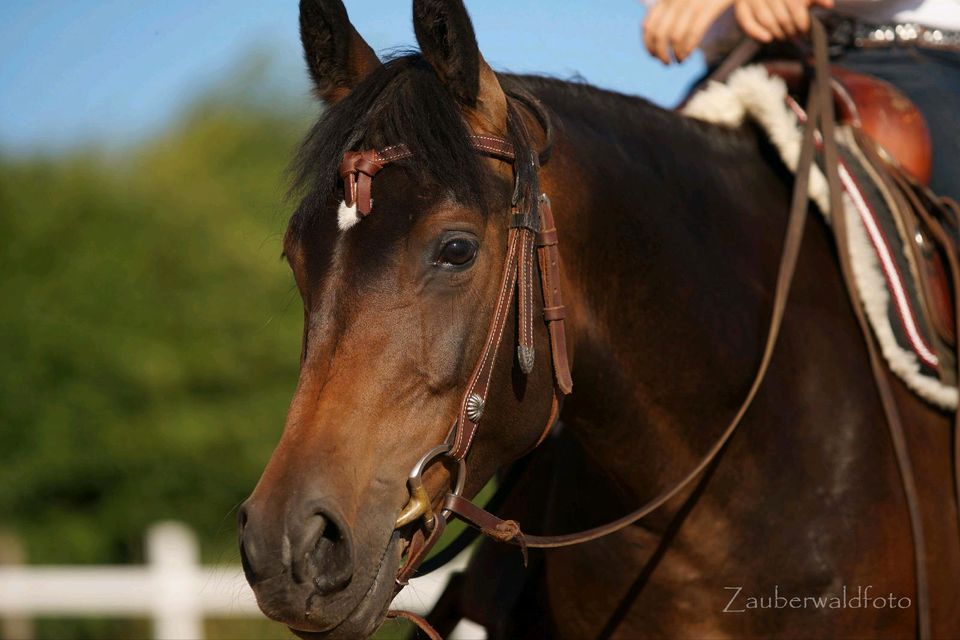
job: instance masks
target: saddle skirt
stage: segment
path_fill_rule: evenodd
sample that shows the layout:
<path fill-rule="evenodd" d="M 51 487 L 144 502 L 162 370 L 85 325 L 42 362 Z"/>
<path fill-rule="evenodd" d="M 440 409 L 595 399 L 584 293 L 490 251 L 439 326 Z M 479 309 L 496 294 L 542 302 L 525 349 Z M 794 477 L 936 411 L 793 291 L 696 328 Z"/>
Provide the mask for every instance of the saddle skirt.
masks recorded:
<path fill-rule="evenodd" d="M 834 72 L 834 93 L 838 116 L 837 141 L 840 154 L 840 174 L 856 292 L 890 369 L 915 393 L 940 409 L 955 410 L 958 405 L 954 289 L 948 274 L 946 252 L 957 253 L 956 235 L 942 233 L 958 227 L 955 211 L 945 208 L 947 219 L 932 220 L 928 211 L 938 208 L 935 200 L 920 202 L 926 192 L 918 183 L 930 176 L 930 146 L 926 128 L 914 106 L 890 85 L 848 72 Z M 788 169 L 796 171 L 801 142 L 801 129 L 806 117 L 796 96 L 806 85 L 800 64 L 794 63 L 775 63 L 738 68 L 724 84 L 712 81 L 686 102 L 684 115 L 726 126 L 739 126 L 749 119 L 767 135 Z M 826 218 L 829 207 L 829 188 L 821 167 L 814 167 L 809 182 L 810 197 Z M 883 97 L 863 108 L 853 96 Z M 897 101 L 894 113 L 880 114 L 889 100 Z"/>

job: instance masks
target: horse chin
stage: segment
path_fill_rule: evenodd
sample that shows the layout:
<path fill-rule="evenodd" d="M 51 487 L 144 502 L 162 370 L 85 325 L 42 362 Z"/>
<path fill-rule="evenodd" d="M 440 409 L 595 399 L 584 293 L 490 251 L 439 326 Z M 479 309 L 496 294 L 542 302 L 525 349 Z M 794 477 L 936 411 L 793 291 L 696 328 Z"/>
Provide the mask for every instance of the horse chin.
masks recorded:
<path fill-rule="evenodd" d="M 317 628 L 300 628 L 288 625 L 289 630 L 297 636 L 306 640 L 333 640 L 366 638 L 372 635 L 383 622 L 394 595 L 395 577 L 399 567 L 401 553 L 405 544 L 395 531 L 390 537 L 372 576 L 369 586 L 354 608 L 345 615 L 340 621 Z M 318 619 L 322 618 L 320 598 L 312 598 L 308 606 L 307 619 L 313 618 Z"/>

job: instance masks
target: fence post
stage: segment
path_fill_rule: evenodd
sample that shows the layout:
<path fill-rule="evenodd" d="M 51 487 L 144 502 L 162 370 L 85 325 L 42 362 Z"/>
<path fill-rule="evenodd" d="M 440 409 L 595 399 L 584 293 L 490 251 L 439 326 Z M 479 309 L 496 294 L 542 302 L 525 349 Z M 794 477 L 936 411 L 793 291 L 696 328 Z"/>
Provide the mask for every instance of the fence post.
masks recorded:
<path fill-rule="evenodd" d="M 26 563 L 26 553 L 20 540 L 12 531 L 0 530 L 0 566 L 5 565 L 20 566 Z M 17 616 L 11 615 L 0 620 L 0 637 L 10 640 L 32 640 L 34 636 L 34 627 L 31 619 L 25 616 Z"/>
<path fill-rule="evenodd" d="M 156 599 L 153 606 L 153 632 L 155 640 L 203 640 L 203 613 L 195 599 L 198 583 L 199 545 L 192 531 L 182 524 L 175 522 L 162 522 L 150 527 L 147 533 L 146 555 L 156 591 Z"/>

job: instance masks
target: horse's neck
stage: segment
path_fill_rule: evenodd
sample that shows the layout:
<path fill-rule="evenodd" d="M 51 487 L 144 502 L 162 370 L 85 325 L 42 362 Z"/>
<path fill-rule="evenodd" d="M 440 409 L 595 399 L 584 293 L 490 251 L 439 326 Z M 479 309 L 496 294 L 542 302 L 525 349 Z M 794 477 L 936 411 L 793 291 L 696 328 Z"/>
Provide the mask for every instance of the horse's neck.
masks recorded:
<path fill-rule="evenodd" d="M 786 210 L 786 187 L 763 157 L 757 142 L 749 135 L 693 126 L 676 115 L 641 104 L 611 136 L 598 135 L 576 120 L 567 121 L 557 174 L 576 173 L 556 180 L 557 206 L 570 288 L 575 390 L 563 415 L 592 455 L 633 493 L 648 494 L 676 475 L 678 465 L 688 469 L 716 437 L 744 397 L 756 367 L 765 331 Z M 624 450 L 641 451 L 640 457 L 623 454 Z"/>

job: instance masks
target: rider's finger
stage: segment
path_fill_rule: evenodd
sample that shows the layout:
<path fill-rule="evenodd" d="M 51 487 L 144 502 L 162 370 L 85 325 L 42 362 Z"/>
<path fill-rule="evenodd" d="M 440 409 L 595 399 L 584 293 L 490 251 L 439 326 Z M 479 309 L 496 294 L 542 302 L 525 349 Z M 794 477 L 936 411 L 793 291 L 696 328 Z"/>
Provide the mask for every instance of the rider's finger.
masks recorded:
<path fill-rule="evenodd" d="M 795 25 L 799 33 L 804 33 L 808 31 L 810 22 L 810 12 L 807 0 L 788 0 L 788 8 L 791 13 Z"/>
<path fill-rule="evenodd" d="M 765 0 L 746 0 L 746 3 L 750 5 L 755 21 L 775 38 L 783 41 L 786 37 L 778 22 L 769 6 Z"/>
<path fill-rule="evenodd" d="M 665 2 L 659 2 L 651 8 L 644 22 L 644 44 L 649 53 L 655 57 L 658 57 L 658 48 L 660 40 L 664 37 L 663 28 L 664 23 L 672 11 L 669 3 Z"/>
<path fill-rule="evenodd" d="M 724 10 L 732 4 L 732 0 L 712 0 L 704 3 L 700 10 L 695 11 L 689 16 L 685 30 L 679 46 L 675 47 L 675 52 L 679 60 L 686 59 L 700 43 L 710 26 Z"/>
<path fill-rule="evenodd" d="M 670 50 L 670 43 L 671 37 L 679 16 L 678 16 L 681 3 L 679 0 L 674 0 L 667 6 L 669 7 L 663 16 L 654 33 L 654 55 L 665 64 L 671 63 Z"/>
<path fill-rule="evenodd" d="M 797 27 L 792 13 L 789 8 L 787 0 L 767 0 L 767 6 L 781 30 L 785 39 L 794 36 L 797 32 Z"/>
<path fill-rule="evenodd" d="M 766 43 L 772 41 L 772 34 L 757 21 L 750 6 L 742 2 L 738 2 L 735 7 L 735 16 L 741 28 L 747 35 L 756 40 Z"/>

